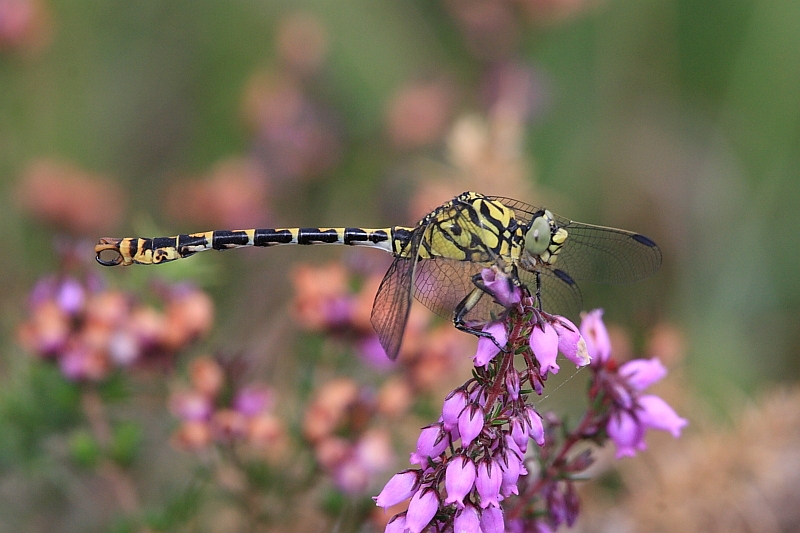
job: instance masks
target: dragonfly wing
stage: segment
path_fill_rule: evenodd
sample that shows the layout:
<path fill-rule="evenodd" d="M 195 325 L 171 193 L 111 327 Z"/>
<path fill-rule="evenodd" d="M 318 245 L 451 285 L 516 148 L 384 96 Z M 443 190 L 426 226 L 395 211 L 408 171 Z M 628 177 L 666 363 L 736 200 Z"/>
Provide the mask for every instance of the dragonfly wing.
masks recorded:
<path fill-rule="evenodd" d="M 443 258 L 435 258 L 421 261 L 418 266 L 415 281 L 415 298 L 435 313 L 449 320 L 453 320 L 455 307 L 475 288 L 472 279 L 474 275 L 479 273 L 487 265 L 465 261 L 460 261 Z M 503 310 L 502 306 L 495 303 L 491 297 L 487 295 L 481 299 L 475 307 L 464 317 L 466 321 L 484 322 L 489 320 L 494 312 L 495 316 Z"/>
<path fill-rule="evenodd" d="M 370 321 L 378 336 L 380 342 L 389 359 L 393 360 L 397 358 L 408 319 L 413 291 L 415 273 L 420 243 L 426 230 L 426 226 L 418 226 L 413 232 L 407 245 L 409 254 L 401 253 L 393 261 L 383 279 L 376 294 L 371 314 Z"/>
<path fill-rule="evenodd" d="M 556 217 L 557 224 L 565 228 L 568 233 L 567 238 L 559 252 L 554 267 L 566 273 L 575 281 L 588 281 L 604 283 L 630 283 L 649 277 L 659 269 L 662 259 L 661 251 L 653 241 L 643 235 L 629 231 L 569 221 L 561 217 Z"/>

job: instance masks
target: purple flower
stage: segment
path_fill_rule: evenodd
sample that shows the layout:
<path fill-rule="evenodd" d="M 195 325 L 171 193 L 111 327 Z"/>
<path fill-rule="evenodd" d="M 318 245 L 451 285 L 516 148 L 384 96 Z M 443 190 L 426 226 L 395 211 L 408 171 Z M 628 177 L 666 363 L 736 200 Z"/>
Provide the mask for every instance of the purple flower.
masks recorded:
<path fill-rule="evenodd" d="M 516 415 L 511 417 L 511 431 L 510 433 L 519 450 L 524 453 L 526 451 L 529 437 L 526 425 L 521 417 Z"/>
<path fill-rule="evenodd" d="M 492 293 L 499 304 L 505 307 L 508 307 L 521 301 L 521 290 L 512 282 L 511 278 L 493 268 L 484 268 L 481 272 L 481 277 L 486 288 Z"/>
<path fill-rule="evenodd" d="M 411 499 L 406 516 L 406 528 L 412 533 L 420 533 L 430 522 L 435 515 L 438 509 L 440 504 L 438 495 L 435 490 L 428 487 L 423 489 L 418 490 Z"/>
<path fill-rule="evenodd" d="M 72 315 L 76 314 L 82 310 L 85 304 L 86 296 L 84 288 L 78 281 L 70 277 L 66 277 L 62 282 L 58 290 L 56 297 L 57 305 L 66 313 Z"/>
<path fill-rule="evenodd" d="M 500 351 L 497 345 L 504 346 L 507 341 L 507 334 L 504 322 L 491 322 L 485 325 L 482 331 L 491 335 L 491 338 L 487 337 L 479 337 L 476 353 L 474 357 L 474 365 L 478 367 L 486 366 Z"/>
<path fill-rule="evenodd" d="M 379 495 L 373 498 L 377 506 L 382 507 L 385 509 L 403 501 L 411 497 L 415 492 L 419 483 L 419 470 L 407 470 L 396 474 L 388 481 Z"/>
<path fill-rule="evenodd" d="M 476 403 L 471 403 L 463 410 L 458 420 L 458 429 L 461 436 L 462 444 L 464 448 L 468 447 L 473 440 L 481 433 L 484 425 L 484 413 L 482 408 Z"/>
<path fill-rule="evenodd" d="M 437 457 L 446 449 L 450 442 L 447 433 L 443 431 L 442 424 L 439 423 L 423 428 L 418 439 L 416 451 L 411 454 L 410 459 L 410 463 L 422 466 L 426 466 L 429 458 Z"/>
<path fill-rule="evenodd" d="M 406 520 L 406 514 L 407 513 L 403 512 L 392 517 L 387 524 L 385 528 L 384 533 L 404 533 L 407 531 Z"/>
<path fill-rule="evenodd" d="M 559 367 L 556 363 L 556 359 L 558 352 L 558 336 L 554 328 L 549 323 L 545 322 L 543 324 L 533 327 L 530 336 L 530 346 L 540 364 L 540 375 L 545 376 L 549 371 L 555 374 L 559 371 Z"/>
<path fill-rule="evenodd" d="M 590 359 L 586 343 L 577 327 L 572 322 L 565 318 L 560 316 L 555 316 L 553 326 L 558 336 L 558 350 L 568 359 L 580 367 L 589 364 Z"/>
<path fill-rule="evenodd" d="M 483 533 L 504 533 L 505 527 L 502 509 L 498 507 L 490 507 L 483 510 L 481 514 L 480 526 Z"/>
<path fill-rule="evenodd" d="M 603 309 L 596 309 L 583 314 L 580 329 L 580 331 L 585 341 L 588 353 L 592 361 L 597 365 L 602 366 L 609 359 L 611 352 L 611 344 L 608 332 L 602 320 Z"/>
<path fill-rule="evenodd" d="M 607 424 L 606 429 L 609 436 L 617 447 L 616 458 L 619 459 L 626 456 L 631 457 L 635 456 L 636 452 L 646 449 L 644 441 L 644 426 L 638 421 L 627 411 L 617 411 L 612 414 Z"/>
<path fill-rule="evenodd" d="M 496 461 L 487 459 L 480 462 L 477 471 L 476 487 L 481 500 L 480 506 L 485 509 L 491 505 L 499 507 L 500 489 L 502 482 L 502 470 Z"/>
<path fill-rule="evenodd" d="M 502 470 L 502 481 L 500 491 L 503 496 L 508 496 L 519 493 L 517 485 L 518 480 L 522 472 L 522 462 L 515 452 L 507 449 L 503 455 L 503 460 L 501 464 Z"/>
<path fill-rule="evenodd" d="M 688 424 L 687 420 L 679 416 L 664 400 L 657 396 L 651 395 L 643 395 L 638 400 L 639 407 L 643 409 L 638 413 L 640 422 L 650 428 L 671 432 L 673 437 L 679 438 L 682 428 Z"/>
<path fill-rule="evenodd" d="M 447 493 L 445 504 L 455 503 L 460 508 L 464 507 L 463 499 L 472 489 L 474 485 L 476 477 L 476 468 L 472 460 L 462 455 L 451 457 L 445 473 L 445 486 Z"/>
<path fill-rule="evenodd" d="M 541 417 L 532 406 L 528 405 L 525 407 L 526 421 L 528 425 L 528 436 L 532 439 L 540 446 L 544 446 L 545 442 L 544 430 Z"/>
<path fill-rule="evenodd" d="M 618 372 L 620 376 L 624 377 L 628 383 L 636 390 L 641 391 L 664 378 L 667 374 L 667 370 L 657 357 L 650 359 L 637 359 L 629 361 L 621 365 Z"/>
<path fill-rule="evenodd" d="M 246 416 L 250 417 L 255 416 L 270 408 L 273 401 L 272 394 L 270 390 L 264 387 L 254 386 L 249 386 L 241 389 L 236 395 L 233 401 L 233 405 L 234 409 Z"/>
<path fill-rule="evenodd" d="M 473 505 L 468 504 L 456 513 L 454 521 L 454 533 L 482 533 L 480 523 L 480 518 L 477 511 Z"/>
<path fill-rule="evenodd" d="M 458 417 L 467 405 L 467 397 L 465 393 L 462 389 L 458 389 L 450 393 L 444 402 L 442 412 L 442 422 L 445 430 L 449 431 L 458 425 Z"/>
<path fill-rule="evenodd" d="M 518 400 L 521 387 L 521 381 L 519 372 L 512 368 L 506 373 L 505 379 L 505 383 L 506 389 L 510 398 L 515 401 Z"/>
<path fill-rule="evenodd" d="M 369 335 L 360 339 L 356 344 L 357 352 L 360 356 L 362 360 L 368 364 L 373 368 L 380 371 L 391 369 L 395 366 L 395 362 L 388 358 L 385 351 L 381 345 L 377 335 Z"/>

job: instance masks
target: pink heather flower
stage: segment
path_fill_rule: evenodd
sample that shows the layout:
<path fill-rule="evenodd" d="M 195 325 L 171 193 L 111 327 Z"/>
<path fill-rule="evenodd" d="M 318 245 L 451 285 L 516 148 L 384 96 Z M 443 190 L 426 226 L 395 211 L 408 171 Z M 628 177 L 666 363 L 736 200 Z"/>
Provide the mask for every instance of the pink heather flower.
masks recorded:
<path fill-rule="evenodd" d="M 430 522 L 435 515 L 440 505 L 439 498 L 435 490 L 428 487 L 417 491 L 413 496 L 410 501 L 406 516 L 406 529 L 412 533 L 420 533 Z"/>
<path fill-rule="evenodd" d="M 497 462 L 493 460 L 483 460 L 478 465 L 477 472 L 476 487 L 481 500 L 480 506 L 485 509 L 491 505 L 499 508 L 500 489 L 502 482 L 502 470 Z"/>
<path fill-rule="evenodd" d="M 558 350 L 558 336 L 555 329 L 549 323 L 545 322 L 540 326 L 534 326 L 530 336 L 530 346 L 540 364 L 540 375 L 545 376 L 549 371 L 555 374 L 559 371 L 559 367 L 556 361 Z"/>
<path fill-rule="evenodd" d="M 647 427 L 670 432 L 674 438 L 679 438 L 682 428 L 688 424 L 687 420 L 679 416 L 664 400 L 657 396 L 651 395 L 644 395 L 638 398 L 638 403 L 642 410 L 638 412 L 639 421 Z"/>
<path fill-rule="evenodd" d="M 507 448 L 512 451 L 516 453 L 520 457 L 524 457 L 525 453 L 519 447 L 514 440 L 511 435 L 507 434 L 504 437 L 505 443 Z"/>
<path fill-rule="evenodd" d="M 667 374 L 667 370 L 657 357 L 650 359 L 637 359 L 629 361 L 621 365 L 618 372 L 620 376 L 624 377 L 629 384 L 636 390 L 641 391 L 664 378 Z"/>
<path fill-rule="evenodd" d="M 392 517 L 385 527 L 384 533 L 404 533 L 407 531 L 406 520 L 406 514 L 407 513 L 403 512 Z"/>
<path fill-rule="evenodd" d="M 589 364 L 590 359 L 586 343 L 581 334 L 577 326 L 567 319 L 556 315 L 553 326 L 558 336 L 558 350 L 568 359 L 579 367 Z"/>
<path fill-rule="evenodd" d="M 473 505 L 468 504 L 456 513 L 454 521 L 454 533 L 481 533 L 480 520 L 478 512 Z"/>
<path fill-rule="evenodd" d="M 416 451 L 411 454 L 410 459 L 410 463 L 422 466 L 426 466 L 429 458 L 436 457 L 440 455 L 447 447 L 450 443 L 447 433 L 443 431 L 442 424 L 439 423 L 423 428 L 418 439 Z"/>
<path fill-rule="evenodd" d="M 360 339 L 357 343 L 357 352 L 360 356 L 362 360 L 368 364 L 373 368 L 380 371 L 391 369 L 395 366 L 395 362 L 388 358 L 385 351 L 381 345 L 377 335 L 370 335 Z"/>
<path fill-rule="evenodd" d="M 588 353 L 592 361 L 598 365 L 602 365 L 609 359 L 611 352 L 611 347 L 610 338 L 607 330 L 602 320 L 603 309 L 596 309 L 583 314 L 580 329 L 580 331 L 585 341 Z"/>
<path fill-rule="evenodd" d="M 464 508 L 463 498 L 472 490 L 476 477 L 476 468 L 474 463 L 468 458 L 462 455 L 458 455 L 451 458 L 448 464 L 445 475 L 445 486 L 447 493 L 447 497 L 444 503 L 447 504 L 456 503 L 457 507 Z"/>
<path fill-rule="evenodd" d="M 614 442 L 617 448 L 616 458 L 629 457 L 635 456 L 636 452 L 646 449 L 646 445 L 644 441 L 644 426 L 638 421 L 627 411 L 617 411 L 612 414 L 607 424 L 606 429 L 610 439 Z"/>
<path fill-rule="evenodd" d="M 181 391 L 173 394 L 170 399 L 169 404 L 170 410 L 174 416 L 185 421 L 199 421 L 208 420 L 212 414 L 213 408 L 212 402 L 207 396 L 195 391 Z"/>
<path fill-rule="evenodd" d="M 459 389 L 450 393 L 444 402 L 442 412 L 442 422 L 445 430 L 449 431 L 458 425 L 458 417 L 467 405 L 467 397 L 464 391 Z"/>
<path fill-rule="evenodd" d="M 249 417 L 255 416 L 267 410 L 272 406 L 273 400 L 272 394 L 270 390 L 264 387 L 254 386 L 248 386 L 239 390 L 233 401 L 233 408 L 242 414 Z"/>
<path fill-rule="evenodd" d="M 490 507 L 482 510 L 480 521 L 480 526 L 482 533 L 505 533 L 505 527 L 502 509 L 498 507 Z"/>
<path fill-rule="evenodd" d="M 520 376 L 519 372 L 512 368 L 506 373 L 505 382 L 505 386 L 509 396 L 514 401 L 518 400 L 521 387 Z"/>
<path fill-rule="evenodd" d="M 419 482 L 419 470 L 407 470 L 396 474 L 388 481 L 379 495 L 373 498 L 377 506 L 387 508 L 397 504 L 411 497 L 417 489 Z"/>
<path fill-rule="evenodd" d="M 349 457 L 337 463 L 332 476 L 335 484 L 339 489 L 345 493 L 353 495 L 363 493 L 369 483 L 370 477 L 369 473 L 365 467 L 353 457 Z"/>
<path fill-rule="evenodd" d="M 508 307 L 521 301 L 521 292 L 519 287 L 515 286 L 509 277 L 492 268 L 486 268 L 481 271 L 481 277 L 486 288 L 493 294 L 500 305 Z"/>
<path fill-rule="evenodd" d="M 508 497 L 513 494 L 519 494 L 517 484 L 519 478 L 522 472 L 522 462 L 515 452 L 510 450 L 506 450 L 502 457 L 501 468 L 502 466 L 502 481 L 500 491 L 501 495 Z"/>
<path fill-rule="evenodd" d="M 458 420 L 458 428 L 464 448 L 468 447 L 472 442 L 482 431 L 484 423 L 484 413 L 482 408 L 476 403 L 471 403 L 463 410 Z"/>
<path fill-rule="evenodd" d="M 58 306 L 66 313 L 72 315 L 76 314 L 83 309 L 86 299 L 86 294 L 82 285 L 74 278 L 68 277 L 63 280 L 56 295 L 56 301 Z"/>
<path fill-rule="evenodd" d="M 494 339 L 486 337 L 479 337 L 476 353 L 474 357 L 474 366 L 479 367 L 486 366 L 500 351 L 497 345 L 504 346 L 508 338 L 504 322 L 491 322 L 485 325 L 482 331 L 491 335 Z"/>
<path fill-rule="evenodd" d="M 520 416 L 512 416 L 510 420 L 511 422 L 511 431 L 510 433 L 519 450 L 524 453 L 527 449 L 528 442 L 529 438 L 527 426 L 526 424 Z"/>
<path fill-rule="evenodd" d="M 545 445 L 544 429 L 541 417 L 532 406 L 528 405 L 525 407 L 526 421 L 528 425 L 528 434 L 531 439 L 533 439 L 540 447 Z"/>

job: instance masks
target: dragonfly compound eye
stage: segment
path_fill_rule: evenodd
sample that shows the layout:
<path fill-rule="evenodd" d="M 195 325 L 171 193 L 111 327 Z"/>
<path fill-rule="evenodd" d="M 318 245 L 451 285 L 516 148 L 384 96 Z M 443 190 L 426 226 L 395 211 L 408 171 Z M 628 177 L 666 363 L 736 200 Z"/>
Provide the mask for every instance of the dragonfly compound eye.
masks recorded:
<path fill-rule="evenodd" d="M 538 216 L 533 219 L 529 228 L 525 236 L 525 248 L 530 254 L 538 256 L 545 252 L 550 245 L 551 231 L 549 220 L 544 216 Z"/>

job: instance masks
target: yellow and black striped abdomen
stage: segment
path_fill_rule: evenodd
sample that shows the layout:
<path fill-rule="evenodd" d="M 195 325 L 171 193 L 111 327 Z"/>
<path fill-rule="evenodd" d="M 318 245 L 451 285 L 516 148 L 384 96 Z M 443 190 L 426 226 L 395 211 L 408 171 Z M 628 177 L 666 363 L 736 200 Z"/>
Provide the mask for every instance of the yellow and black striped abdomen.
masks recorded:
<path fill-rule="evenodd" d="M 375 247 L 396 254 L 403 249 L 412 229 L 402 227 L 378 229 L 350 228 L 304 228 L 220 230 L 166 237 L 148 238 L 102 238 L 95 248 L 98 262 L 104 266 L 139 264 L 157 264 L 191 256 L 198 252 L 208 250 L 222 250 L 250 246 L 263 247 L 294 244 L 302 245 L 333 244 Z"/>

